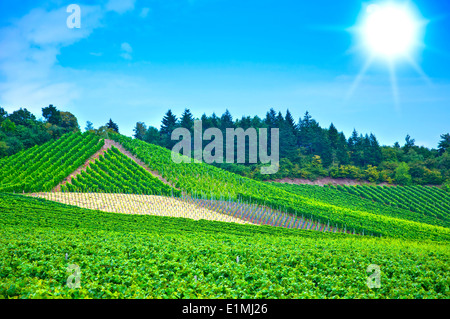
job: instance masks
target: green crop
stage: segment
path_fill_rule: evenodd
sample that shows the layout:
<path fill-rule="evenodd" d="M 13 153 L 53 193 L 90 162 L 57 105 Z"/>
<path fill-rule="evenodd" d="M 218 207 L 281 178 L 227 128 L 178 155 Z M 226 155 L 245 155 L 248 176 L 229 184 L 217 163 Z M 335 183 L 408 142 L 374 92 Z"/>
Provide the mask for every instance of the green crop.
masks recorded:
<path fill-rule="evenodd" d="M 50 191 L 72 173 L 104 145 L 104 140 L 99 141 L 99 137 L 93 134 L 87 133 L 69 133 L 60 138 L 18 153 L 10 157 L 3 158 L 0 162 L 0 192 L 23 192 Z"/>
<path fill-rule="evenodd" d="M 431 225 L 406 216 L 384 214 L 370 208 L 360 207 L 350 207 L 329 203 L 325 198 L 319 199 L 312 197 L 307 193 L 303 194 L 300 192 L 294 193 L 267 183 L 260 182 L 225 171 L 205 163 L 173 163 L 170 150 L 135 139 L 113 133 L 112 138 L 123 145 L 128 151 L 141 160 L 152 170 L 157 171 L 177 188 L 195 197 L 199 194 L 204 198 L 230 198 L 234 200 L 242 200 L 282 210 L 289 213 L 313 219 L 324 225 L 330 224 L 338 228 L 373 235 L 415 239 L 450 240 L 450 229 L 441 224 L 437 225 Z"/>
<path fill-rule="evenodd" d="M 179 195 L 179 191 L 165 184 L 125 155 L 120 152 L 116 147 L 112 146 L 112 148 L 99 157 L 94 163 L 92 163 L 74 179 L 62 189 L 63 191 L 78 192 L 93 192 L 116 193 L 169 195 Z"/>
<path fill-rule="evenodd" d="M 450 251 L 448 242 L 419 241 L 368 237 L 290 229 L 267 226 L 256 226 L 178 218 L 119 214 L 88 210 L 24 196 L 0 194 L 0 297 L 9 298 L 450 298 L 449 279 Z M 381 270 L 381 287 L 370 289 L 366 283 L 368 275 L 366 269 L 371 264 L 379 265 Z M 80 288 L 67 288 L 67 266 L 76 264 L 81 268 Z"/>

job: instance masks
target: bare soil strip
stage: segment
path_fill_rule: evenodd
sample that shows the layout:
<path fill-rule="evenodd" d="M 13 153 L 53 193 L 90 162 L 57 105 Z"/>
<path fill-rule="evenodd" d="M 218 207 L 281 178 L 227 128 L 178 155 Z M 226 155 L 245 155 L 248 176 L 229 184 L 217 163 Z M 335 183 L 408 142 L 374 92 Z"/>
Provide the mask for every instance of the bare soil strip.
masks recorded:
<path fill-rule="evenodd" d="M 175 187 L 164 178 L 156 171 L 152 171 L 149 167 L 147 167 L 145 163 L 126 150 L 121 144 L 109 139 L 104 139 L 105 142 L 103 147 L 89 158 L 86 162 L 67 177 L 52 190 L 52 192 L 61 192 L 61 186 L 71 182 L 73 178 L 82 173 L 82 171 L 87 169 L 90 165 L 92 163 L 107 151 L 113 146 L 115 147 L 122 153 L 131 159 L 161 181 L 167 185 Z"/>
<path fill-rule="evenodd" d="M 323 177 L 325 178 L 320 178 L 314 181 L 306 179 L 296 178 L 286 178 L 269 181 L 269 182 L 284 183 L 300 185 L 300 184 L 317 185 L 322 186 L 330 184 L 333 185 L 344 185 L 348 186 L 363 185 L 371 185 L 375 184 L 367 181 L 361 181 L 350 179 L 345 178 L 341 179 L 336 179 L 328 177 Z M 376 186 L 396 186 L 396 185 L 385 183 L 381 183 Z"/>
<path fill-rule="evenodd" d="M 189 218 L 196 220 L 201 220 L 199 219 L 238 223 L 241 224 L 253 224 L 247 221 L 214 211 L 179 199 L 169 197 L 150 195 L 122 194 L 96 193 L 73 193 L 49 192 L 47 193 L 37 193 L 27 194 L 28 196 L 37 197 L 83 208 L 108 212 L 143 215 L 150 215 Z"/>

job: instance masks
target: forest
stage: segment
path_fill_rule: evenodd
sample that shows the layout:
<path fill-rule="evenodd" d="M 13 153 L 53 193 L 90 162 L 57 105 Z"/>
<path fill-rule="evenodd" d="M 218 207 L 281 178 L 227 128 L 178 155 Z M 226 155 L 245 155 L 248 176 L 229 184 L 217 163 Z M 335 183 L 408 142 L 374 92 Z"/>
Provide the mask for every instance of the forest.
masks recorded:
<path fill-rule="evenodd" d="M 344 178 L 367 181 L 374 183 L 385 183 L 403 185 L 448 185 L 450 178 L 450 133 L 443 133 L 436 149 L 415 145 L 415 141 L 410 135 L 406 135 L 403 145 L 398 142 L 391 146 L 381 145 L 374 134 L 360 133 L 354 130 L 348 138 L 334 126 L 333 122 L 328 128 L 322 126 L 314 119 L 308 111 L 296 122 L 288 109 L 284 115 L 271 108 L 266 114 L 265 118 L 246 116 L 234 119 L 228 110 L 219 117 L 214 113 L 210 116 L 203 114 L 200 118 L 203 130 L 213 127 L 219 128 L 226 137 L 226 128 L 276 128 L 280 129 L 280 170 L 274 175 L 264 175 L 260 173 L 260 164 L 230 164 L 214 164 L 217 166 L 232 172 L 259 180 L 290 178 L 303 178 L 313 180 L 321 177 Z M 144 122 L 137 122 L 134 131 L 134 138 L 171 149 L 177 141 L 172 141 L 170 137 L 173 130 L 178 127 L 188 128 L 192 133 L 195 116 L 186 108 L 179 118 L 169 109 L 162 120 L 160 129 L 151 126 L 147 127 Z M 204 141 L 205 145 L 210 142 Z"/>

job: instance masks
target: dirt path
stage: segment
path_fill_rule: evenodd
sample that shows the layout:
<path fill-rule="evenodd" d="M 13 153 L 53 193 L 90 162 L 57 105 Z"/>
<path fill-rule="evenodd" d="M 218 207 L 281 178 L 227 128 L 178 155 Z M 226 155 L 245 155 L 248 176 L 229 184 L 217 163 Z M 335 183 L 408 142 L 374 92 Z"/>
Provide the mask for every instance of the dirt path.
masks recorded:
<path fill-rule="evenodd" d="M 131 159 L 165 184 L 173 187 L 173 185 L 160 175 L 157 171 L 153 171 L 142 161 L 126 150 L 121 144 L 109 139 L 104 139 L 105 142 L 103 147 L 89 158 L 86 162 L 67 177 L 52 190 L 54 192 L 61 192 L 61 186 L 71 182 L 73 178 L 82 173 L 82 171 L 87 169 L 90 165 L 92 163 L 107 151 L 113 146 L 115 147 L 122 153 Z"/>

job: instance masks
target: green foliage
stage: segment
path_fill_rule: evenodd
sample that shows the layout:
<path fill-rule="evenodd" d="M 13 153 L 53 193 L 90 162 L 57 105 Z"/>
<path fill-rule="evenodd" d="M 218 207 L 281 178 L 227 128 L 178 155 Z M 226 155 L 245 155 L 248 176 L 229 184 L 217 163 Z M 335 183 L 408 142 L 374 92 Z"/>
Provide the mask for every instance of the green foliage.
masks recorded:
<path fill-rule="evenodd" d="M 437 187 L 425 187 L 421 186 L 407 187 L 356 186 L 327 186 L 323 187 L 314 185 L 275 184 L 278 188 L 307 197 L 325 202 L 332 205 L 353 210 L 364 211 L 374 214 L 378 214 L 422 223 L 450 228 L 450 222 L 449 205 L 450 197 L 444 193 Z"/>
<path fill-rule="evenodd" d="M 448 266 L 450 262 L 449 242 L 421 242 L 286 229 L 267 226 L 254 226 L 177 218 L 109 213 L 88 210 L 33 198 L 0 194 L 0 298 L 233 298 L 427 298 L 449 299 Z M 369 274 L 365 271 L 371 263 L 381 267 L 381 288 L 369 289 L 365 283 Z M 69 264 L 77 264 L 81 269 L 80 288 L 70 289 L 66 285 L 69 274 L 66 270 Z"/>
<path fill-rule="evenodd" d="M 0 191 L 7 192 L 21 192 L 50 191 L 80 166 L 91 156 L 103 146 L 103 141 L 99 142 L 98 136 L 88 133 L 68 133 L 58 140 L 50 141 L 40 146 L 36 146 L 18 153 L 14 155 L 0 160 Z"/>
<path fill-rule="evenodd" d="M 106 128 L 111 130 L 117 133 L 119 133 L 119 128 L 117 124 L 110 119 L 108 123 L 106 124 Z"/>
<path fill-rule="evenodd" d="M 437 240 L 446 238 L 450 238 L 450 229 L 429 225 L 414 221 L 394 218 L 390 216 L 379 214 L 375 211 L 364 209 L 349 209 L 330 204 L 325 200 L 319 200 L 298 194 L 293 194 L 278 188 L 268 183 L 264 183 L 230 173 L 204 163 L 183 163 L 177 164 L 172 161 L 170 151 L 164 148 L 120 135 L 113 133 L 112 138 L 123 145 L 130 152 L 141 160 L 153 171 L 157 171 L 167 180 L 176 186 L 180 190 L 192 195 L 201 194 L 206 197 L 239 199 L 257 204 L 283 208 L 286 212 L 299 215 L 311 216 L 323 224 L 329 223 L 336 224 L 341 228 L 354 229 L 359 232 L 363 231 L 377 235 L 407 238 L 433 238 Z"/>
<path fill-rule="evenodd" d="M 43 114 L 46 121 L 36 120 L 35 116 L 26 109 L 20 109 L 15 111 L 9 115 L 0 107 L 0 157 L 9 156 L 21 151 L 37 145 L 41 145 L 50 140 L 60 138 L 63 134 L 71 132 L 78 132 L 79 128 L 77 120 L 71 113 L 58 111 L 52 104 L 47 108 L 43 108 Z"/>
<path fill-rule="evenodd" d="M 402 162 L 402 163 L 399 164 L 395 171 L 395 181 L 400 185 L 407 185 L 411 184 L 411 176 L 409 173 L 409 167 L 407 163 Z"/>
<path fill-rule="evenodd" d="M 450 195 L 436 187 L 413 186 L 401 187 L 393 187 L 359 186 L 349 186 L 345 187 L 338 187 L 337 189 L 344 192 L 362 197 L 369 200 L 416 213 L 411 215 L 415 219 L 405 218 L 422 222 L 422 216 L 427 216 L 436 220 L 436 222 L 440 221 L 444 222 L 444 227 L 450 227 Z M 353 198 L 348 201 L 354 201 L 357 199 Z"/>
<path fill-rule="evenodd" d="M 145 139 L 145 135 L 147 130 L 146 125 L 142 122 L 137 122 L 135 128 L 133 129 L 134 133 L 134 138 L 138 139 L 143 140 Z"/>
<path fill-rule="evenodd" d="M 158 195 L 180 195 L 179 191 L 165 184 L 144 169 L 113 146 L 103 155 L 102 155 L 93 163 L 91 163 L 87 169 L 82 171 L 78 176 L 63 188 L 71 192 L 93 192 L 116 193 L 124 193 Z"/>

